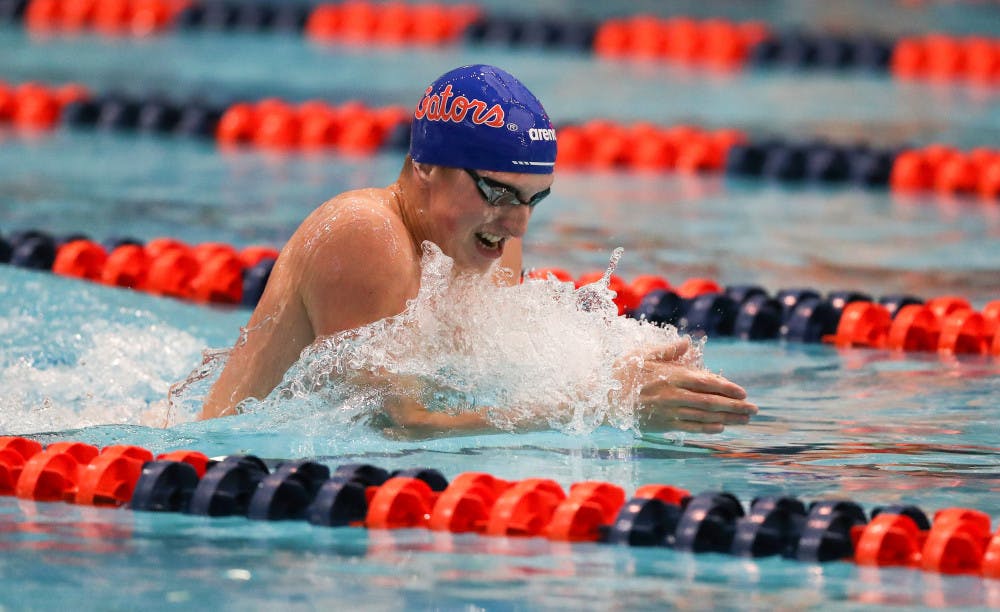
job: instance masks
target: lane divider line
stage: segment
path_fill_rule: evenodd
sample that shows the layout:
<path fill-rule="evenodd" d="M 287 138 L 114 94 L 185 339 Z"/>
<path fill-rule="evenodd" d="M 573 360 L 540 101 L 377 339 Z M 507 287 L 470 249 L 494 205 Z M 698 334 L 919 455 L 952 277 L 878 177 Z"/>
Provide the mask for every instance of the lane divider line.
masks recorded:
<path fill-rule="evenodd" d="M 368 464 L 346 464 L 332 469 L 308 458 L 282 462 L 272 470 L 254 455 L 234 455 L 215 462 L 199 452 L 180 450 L 158 456 L 138 446 L 124 445 L 99 448 L 79 442 L 57 442 L 45 447 L 25 437 L 0 437 L 0 495 L 15 495 L 21 499 L 128 508 L 134 511 L 177 512 L 211 517 L 244 516 L 250 520 L 304 520 L 323 527 L 362 527 L 374 530 L 423 529 L 496 538 L 538 537 L 558 541 L 669 548 L 694 554 L 713 552 L 749 558 L 776 556 L 809 564 L 847 561 L 870 566 L 901 566 L 928 572 L 1000 579 L 1000 530 L 993 534 L 988 514 L 972 508 L 943 508 L 929 516 L 918 506 L 899 504 L 873 508 L 869 515 L 858 503 L 847 499 L 820 499 L 807 504 L 794 497 L 758 497 L 746 505 L 730 492 L 708 491 L 697 494 L 666 484 L 646 484 L 628 499 L 623 488 L 612 483 L 595 481 L 576 482 L 566 491 L 554 480 L 534 477 L 512 483 L 481 472 L 463 472 L 450 481 L 439 470 L 414 468 L 391 472 Z"/>

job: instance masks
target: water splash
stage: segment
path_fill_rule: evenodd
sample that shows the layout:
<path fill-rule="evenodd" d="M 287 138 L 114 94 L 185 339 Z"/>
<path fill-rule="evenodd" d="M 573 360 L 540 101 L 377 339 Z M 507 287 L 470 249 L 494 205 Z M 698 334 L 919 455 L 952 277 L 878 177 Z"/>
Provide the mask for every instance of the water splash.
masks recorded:
<path fill-rule="evenodd" d="M 579 309 L 589 312 L 593 312 L 608 308 L 608 302 L 616 296 L 609 289 L 611 276 L 613 275 L 624 252 L 623 247 L 617 247 L 612 253 L 608 266 L 601 279 L 593 283 L 584 285 L 577 289 L 577 304 Z M 617 307 L 612 306 L 617 313 Z"/>
<path fill-rule="evenodd" d="M 166 423 L 166 393 L 172 381 L 183 375 L 203 342 L 188 333 L 166 326 L 127 325 L 101 320 L 81 324 L 69 336 L 71 343 L 57 333 L 52 341 L 62 349 L 51 353 L 52 359 L 44 360 L 39 355 L 23 356 L 0 367 L 0 386 L 6 390 L 0 397 L 0 432 L 7 434 L 24 434 L 112 423 L 123 424 L 140 424 L 161 427 Z"/>
<path fill-rule="evenodd" d="M 202 325 L 205 311 L 96 286 L 64 283 L 40 283 L 28 274 L 18 291 L 31 293 L 29 300 L 2 300 L 0 327 L 6 332 L 4 350 L 0 352 L 0 431 L 12 435 L 109 425 L 171 426 L 162 443 L 180 436 L 208 443 L 214 438 L 247 440 L 283 433 L 309 455 L 310 445 L 330 449 L 339 441 L 377 440 L 390 424 L 382 409 L 395 394 L 418 398 L 431 410 L 453 414 L 486 408 L 490 421 L 502 431 L 539 425 L 573 433 L 586 433 L 606 422 L 626 430 L 635 426 L 635 387 L 613 367 L 617 363 L 641 364 L 642 350 L 678 340 L 677 331 L 619 317 L 608 284 L 622 251 L 616 250 L 603 280 L 577 289 L 554 279 L 529 281 L 512 287 L 500 287 L 489 278 L 453 274 L 453 262 L 432 245 L 426 245 L 422 264 L 423 276 L 419 292 L 400 315 L 316 341 L 289 371 L 281 384 L 268 398 L 244 402 L 241 416 L 195 423 L 202 401 L 224 365 L 229 350 L 203 349 L 211 329 L 232 329 L 233 316 L 220 314 L 211 327 Z M 700 344 L 686 356 L 687 364 L 700 367 Z M 155 314 L 139 306 L 161 305 L 166 314 Z"/>
<path fill-rule="evenodd" d="M 402 314 L 335 335 L 320 338 L 306 349 L 276 390 L 264 401 L 250 400 L 239 407 L 245 415 L 267 415 L 267 427 L 294 422 L 297 429 L 307 425 L 329 433 L 344 425 L 378 425 L 385 400 L 396 394 L 418 397 L 429 410 L 453 414 L 486 408 L 489 421 L 499 429 L 511 431 L 538 422 L 567 433 L 588 433 L 604 423 L 623 429 L 635 429 L 638 386 L 621 372 L 624 363 L 637 372 L 647 351 L 680 341 L 676 329 L 619 317 L 608 284 L 623 250 L 616 249 L 603 279 L 579 288 L 554 280 L 529 280 L 514 287 L 499 287 L 487 277 L 453 273 L 453 261 L 429 242 L 424 245 L 421 286 Z M 701 368 L 701 345 L 695 342 L 684 358 L 685 365 Z"/>

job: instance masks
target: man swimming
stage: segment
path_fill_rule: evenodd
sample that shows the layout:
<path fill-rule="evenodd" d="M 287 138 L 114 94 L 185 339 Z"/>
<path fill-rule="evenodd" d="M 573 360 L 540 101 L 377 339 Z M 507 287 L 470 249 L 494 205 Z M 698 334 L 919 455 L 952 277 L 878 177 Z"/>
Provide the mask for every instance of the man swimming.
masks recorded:
<path fill-rule="evenodd" d="M 249 398 L 263 399 L 280 383 L 285 373 L 316 338 L 355 328 L 401 313 L 420 288 L 422 245 L 425 240 L 434 243 L 453 261 L 456 272 L 487 274 L 497 265 L 516 271 L 521 271 L 521 241 L 534 207 L 550 193 L 556 155 L 556 134 L 542 105 L 519 80 L 497 67 L 476 64 L 447 72 L 427 88 L 413 115 L 410 149 L 397 181 L 387 187 L 363 189 L 337 195 L 310 214 L 283 248 L 248 326 L 249 331 L 233 349 L 224 370 L 204 401 L 202 419 L 234 414 L 239 403 Z M 708 371 L 681 366 L 676 360 L 688 347 L 684 342 L 645 356 L 639 376 L 640 423 L 644 430 L 717 433 L 730 424 L 745 424 L 757 410 L 740 386 Z M 416 397 L 400 397 L 386 403 L 384 411 L 396 425 L 416 435 L 491 428 L 484 410 L 451 415 L 426 409 Z"/>

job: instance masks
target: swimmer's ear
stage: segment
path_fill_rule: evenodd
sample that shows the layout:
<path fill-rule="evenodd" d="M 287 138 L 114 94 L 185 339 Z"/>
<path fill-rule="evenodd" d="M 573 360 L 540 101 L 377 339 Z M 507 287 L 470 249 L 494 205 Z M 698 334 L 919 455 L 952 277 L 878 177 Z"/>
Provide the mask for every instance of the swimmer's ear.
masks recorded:
<path fill-rule="evenodd" d="M 412 161 L 411 163 L 416 177 L 420 180 L 425 183 L 430 180 L 430 174 L 434 166 L 429 164 L 425 164 L 420 162 Z"/>

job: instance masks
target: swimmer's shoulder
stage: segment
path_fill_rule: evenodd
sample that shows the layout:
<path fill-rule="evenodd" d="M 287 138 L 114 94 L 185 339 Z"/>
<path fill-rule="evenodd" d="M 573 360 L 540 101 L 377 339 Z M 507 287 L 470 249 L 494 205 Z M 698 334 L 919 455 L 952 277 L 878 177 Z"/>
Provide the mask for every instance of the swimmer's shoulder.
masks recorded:
<path fill-rule="evenodd" d="M 307 218 L 300 229 L 308 233 L 328 235 L 344 232 L 366 234 L 370 232 L 376 234 L 405 232 L 406 228 L 400 216 L 393 191 L 387 188 L 367 188 L 345 192 L 323 203 Z"/>
<path fill-rule="evenodd" d="M 347 191 L 332 198 L 321 205 L 320 210 L 326 213 L 342 210 L 350 210 L 358 212 L 366 212 L 376 214 L 390 213 L 396 214 L 396 194 L 392 187 L 383 187 L 381 188 L 365 188 Z"/>
<path fill-rule="evenodd" d="M 388 188 L 370 188 L 349 191 L 332 198 L 316 209 L 303 223 L 292 240 L 299 264 L 307 267 L 318 266 L 328 273 L 335 273 L 347 266 L 352 267 L 361 266 L 370 271 L 383 270 L 385 274 L 419 275 L 419 252 L 398 211 L 393 191 Z"/>
<path fill-rule="evenodd" d="M 342 242 L 346 235 L 364 239 L 365 235 L 394 234 L 406 233 L 406 229 L 396 206 L 393 192 L 387 188 L 368 188 L 344 192 L 328 200 L 316 208 L 302 223 L 296 231 L 291 240 L 292 244 L 316 246 L 317 242 L 324 243 L 334 240 Z"/>
<path fill-rule="evenodd" d="M 383 189 L 365 189 L 342 194 L 321 205 L 303 224 L 295 237 L 297 266 L 300 277 L 299 292 L 314 329 L 320 335 L 359 326 L 400 312 L 408 299 L 414 297 L 419 287 L 419 257 L 411 237 L 390 198 L 394 197 L 390 191 Z"/>

